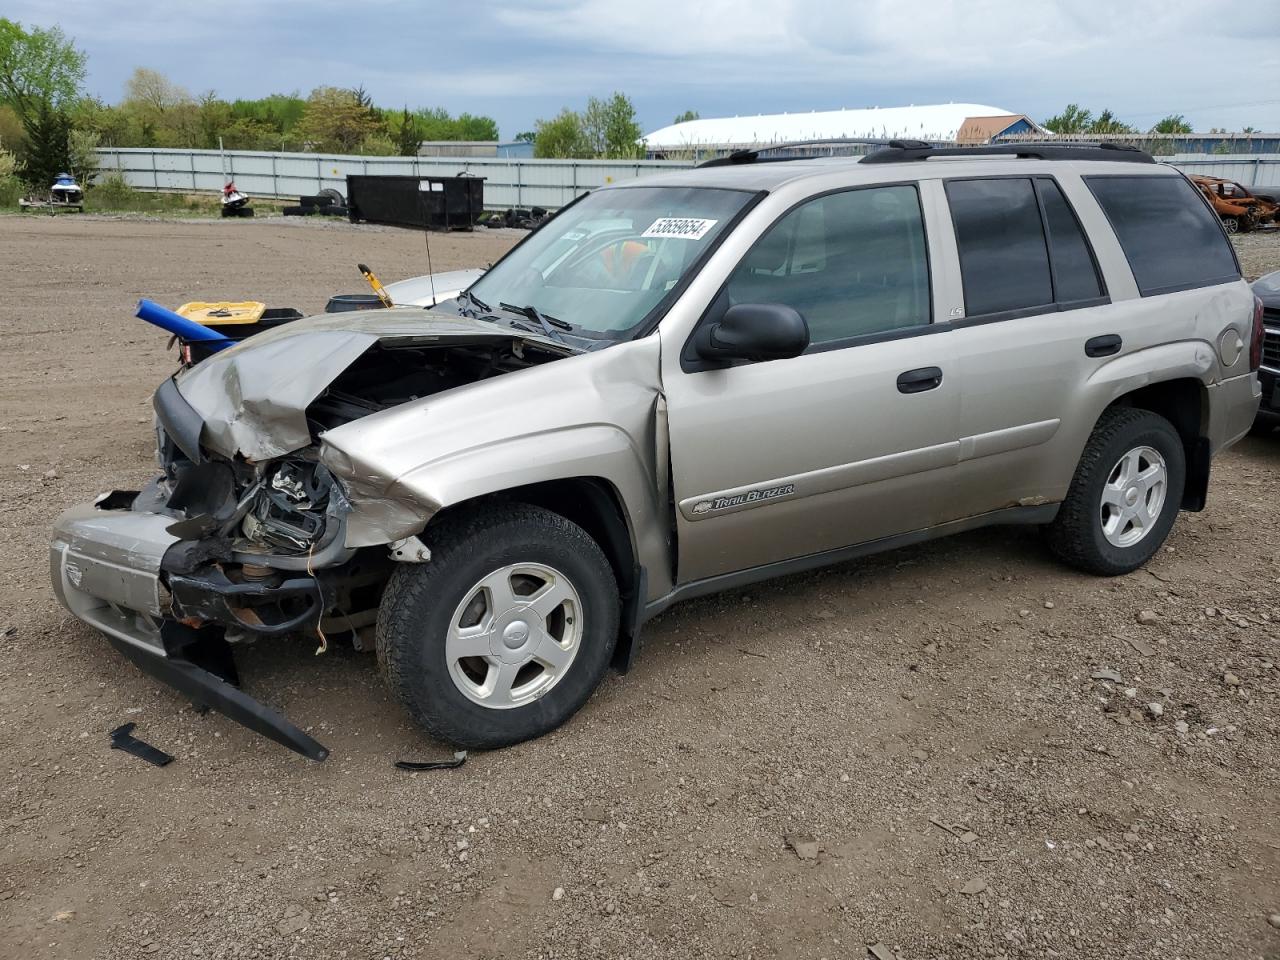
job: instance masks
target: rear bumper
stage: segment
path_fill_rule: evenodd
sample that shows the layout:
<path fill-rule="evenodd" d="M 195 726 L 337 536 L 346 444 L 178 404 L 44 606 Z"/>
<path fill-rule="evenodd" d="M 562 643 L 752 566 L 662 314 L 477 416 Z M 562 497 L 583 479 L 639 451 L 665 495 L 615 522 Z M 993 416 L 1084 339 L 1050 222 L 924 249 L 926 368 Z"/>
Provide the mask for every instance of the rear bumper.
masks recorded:
<path fill-rule="evenodd" d="M 1252 373 L 1221 381 L 1208 387 L 1209 425 L 1208 435 L 1211 451 L 1215 455 L 1236 442 L 1248 433 L 1257 415 L 1262 392 L 1258 376 Z"/>
<path fill-rule="evenodd" d="M 194 629 L 174 619 L 175 601 L 160 576 L 165 554 L 179 539 L 166 531 L 175 519 L 161 514 L 125 509 L 101 509 L 92 503 L 67 510 L 56 520 L 50 547 L 52 586 L 60 602 L 75 616 L 106 634 L 113 646 L 144 671 L 196 701 L 313 760 L 325 760 L 328 750 L 278 713 L 242 692 L 226 678 L 234 679 L 234 670 L 216 673 L 200 664 L 230 663 L 220 628 Z M 178 578 L 190 590 L 195 581 L 190 578 Z M 133 499 L 112 494 L 112 501 Z"/>

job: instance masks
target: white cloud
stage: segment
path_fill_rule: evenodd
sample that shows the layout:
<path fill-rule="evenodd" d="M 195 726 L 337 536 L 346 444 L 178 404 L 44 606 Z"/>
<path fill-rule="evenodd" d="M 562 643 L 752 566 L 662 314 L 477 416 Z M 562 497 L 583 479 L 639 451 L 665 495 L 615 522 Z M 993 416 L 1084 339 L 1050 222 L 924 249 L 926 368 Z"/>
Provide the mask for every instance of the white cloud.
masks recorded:
<path fill-rule="evenodd" d="M 1200 127 L 1245 125 L 1280 129 L 1280 23 L 1272 0 L 1081 0 L 700 0 L 491 0 L 485 3 L 366 0 L 356 9 L 335 0 L 227 0 L 216 5 L 188 0 L 66 0 L 55 6 L 39 0 L 8 0 L 6 15 L 29 23 L 59 22 L 89 53 L 93 92 L 115 100 L 134 65 L 160 69 L 186 88 L 239 96 L 363 83 L 381 103 L 435 105 L 493 113 L 511 133 L 565 105 L 580 106 L 588 96 L 622 90 L 632 96 L 648 128 L 664 125 L 677 111 L 693 106 L 706 116 L 951 101 L 992 102 L 1042 118 L 1072 101 L 1146 125 L 1168 112 L 1184 112 Z"/>

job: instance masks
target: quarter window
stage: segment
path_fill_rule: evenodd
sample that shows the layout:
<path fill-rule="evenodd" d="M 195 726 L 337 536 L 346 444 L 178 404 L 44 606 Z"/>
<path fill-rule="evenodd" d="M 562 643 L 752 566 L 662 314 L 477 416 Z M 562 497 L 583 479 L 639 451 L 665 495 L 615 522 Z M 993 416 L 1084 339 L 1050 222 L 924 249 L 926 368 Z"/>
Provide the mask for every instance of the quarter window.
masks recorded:
<path fill-rule="evenodd" d="M 929 275 L 922 214 L 917 189 L 912 186 L 888 186 L 847 191 L 817 198 L 792 210 L 778 221 L 755 244 L 731 276 L 726 288 L 729 304 L 766 302 L 787 304 L 803 314 L 809 326 L 811 346 L 922 325 L 930 323 Z"/>
<path fill-rule="evenodd" d="M 1123 249 L 1141 294 L 1147 296 L 1238 280 L 1241 275 L 1232 249 L 1215 217 L 1195 188 L 1180 176 L 1107 176 L 1083 178 L 1105 213 Z"/>

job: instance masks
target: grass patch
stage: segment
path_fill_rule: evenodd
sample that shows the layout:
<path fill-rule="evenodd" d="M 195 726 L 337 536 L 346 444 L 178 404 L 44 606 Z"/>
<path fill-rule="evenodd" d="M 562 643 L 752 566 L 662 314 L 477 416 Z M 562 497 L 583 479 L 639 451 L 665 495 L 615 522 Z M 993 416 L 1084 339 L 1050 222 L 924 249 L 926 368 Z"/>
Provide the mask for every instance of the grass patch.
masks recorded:
<path fill-rule="evenodd" d="M 149 214 L 169 214 L 199 216 L 214 216 L 220 213 L 220 200 L 216 197 L 190 196 L 179 194 L 140 191 L 131 187 L 119 173 L 111 173 L 103 177 L 100 182 L 87 188 L 85 199 L 85 212 L 129 212 Z"/>

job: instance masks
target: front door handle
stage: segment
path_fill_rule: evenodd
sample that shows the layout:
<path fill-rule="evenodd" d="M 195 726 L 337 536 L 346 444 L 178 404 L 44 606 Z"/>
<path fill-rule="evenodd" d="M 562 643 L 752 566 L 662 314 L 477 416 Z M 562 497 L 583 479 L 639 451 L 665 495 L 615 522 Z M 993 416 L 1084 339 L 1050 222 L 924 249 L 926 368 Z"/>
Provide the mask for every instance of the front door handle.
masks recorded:
<path fill-rule="evenodd" d="M 906 394 L 922 392 L 937 388 L 942 383 L 943 371 L 938 367 L 925 367 L 904 372 L 897 377 L 897 387 L 900 392 Z"/>
<path fill-rule="evenodd" d="M 1093 337 L 1085 342 L 1085 352 L 1087 357 L 1096 358 L 1116 355 L 1122 348 L 1122 339 L 1119 335 L 1112 334 Z"/>

